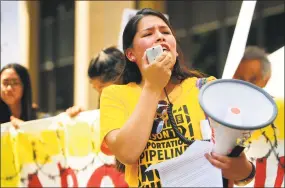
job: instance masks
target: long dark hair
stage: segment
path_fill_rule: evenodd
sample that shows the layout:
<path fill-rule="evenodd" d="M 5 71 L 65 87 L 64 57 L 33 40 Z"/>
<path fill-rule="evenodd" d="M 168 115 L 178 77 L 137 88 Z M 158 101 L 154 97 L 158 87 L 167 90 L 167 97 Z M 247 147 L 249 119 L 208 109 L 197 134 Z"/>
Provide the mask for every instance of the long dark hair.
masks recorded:
<path fill-rule="evenodd" d="M 154 16 L 158 17 L 164 21 L 170 29 L 176 39 L 175 33 L 168 20 L 163 14 L 159 12 L 149 8 L 145 8 L 137 12 L 135 16 L 130 19 L 125 28 L 123 34 L 123 48 L 124 52 L 133 45 L 133 40 L 137 32 L 137 27 L 139 22 L 143 17 L 151 15 Z M 179 55 L 176 59 L 176 64 L 175 62 L 174 68 L 172 72 L 171 81 L 176 81 L 174 80 L 182 81 L 187 78 L 192 77 L 196 77 L 200 78 L 205 76 L 204 74 L 198 71 L 194 70 L 189 70 L 185 65 L 183 57 L 183 54 L 178 44 L 177 45 L 177 51 Z M 126 66 L 129 72 L 125 74 L 125 81 L 126 83 L 133 82 L 140 83 L 142 79 L 142 76 L 136 63 L 132 62 L 126 57 Z"/>
<path fill-rule="evenodd" d="M 30 120 L 35 119 L 35 114 L 33 113 L 32 106 L 32 97 L 31 84 L 29 74 L 26 68 L 19 64 L 15 63 L 11 63 L 3 67 L 0 72 L 0 77 L 2 73 L 2 72 L 7 69 L 14 69 L 16 73 L 17 73 L 21 80 L 23 88 L 23 95 L 21 101 L 21 114 L 20 119 L 25 121 L 29 121 Z M 0 98 L 0 112 L 1 110 L 0 119 L 0 123 L 4 123 L 10 121 L 11 112 L 7 104 Z"/>
<path fill-rule="evenodd" d="M 143 17 L 151 15 L 154 16 L 161 18 L 168 26 L 175 37 L 175 35 L 174 31 L 166 17 L 161 13 L 152 9 L 148 8 L 146 8 L 137 12 L 135 16 L 131 18 L 124 29 L 123 36 L 123 48 L 124 52 L 133 45 L 133 40 L 137 32 L 137 27 L 139 22 Z M 205 76 L 205 74 L 195 70 L 188 70 L 184 63 L 183 54 L 178 44 L 177 45 L 177 51 L 179 55 L 176 59 L 176 63 L 175 63 L 171 78 L 172 83 L 173 82 L 180 81 L 180 82 L 190 77 L 196 77 L 200 78 Z M 126 84 L 130 82 L 134 82 L 138 84 L 142 81 L 142 76 L 138 67 L 136 63 L 130 61 L 125 55 L 126 62 L 126 66 L 124 76 L 124 83 Z M 122 163 L 117 160 L 116 161 L 116 165 L 117 169 L 121 172 L 124 172 L 125 168 L 125 167 Z"/>

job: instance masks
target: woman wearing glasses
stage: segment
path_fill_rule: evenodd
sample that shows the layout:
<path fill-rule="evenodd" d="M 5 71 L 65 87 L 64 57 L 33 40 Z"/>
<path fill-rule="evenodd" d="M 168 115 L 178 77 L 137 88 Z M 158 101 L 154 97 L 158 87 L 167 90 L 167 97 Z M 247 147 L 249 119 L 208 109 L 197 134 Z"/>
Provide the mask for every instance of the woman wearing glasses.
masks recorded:
<path fill-rule="evenodd" d="M 32 107 L 32 97 L 31 84 L 29 74 L 26 68 L 19 64 L 15 63 L 11 63 L 3 67 L 0 72 L 1 82 L 1 86 L 0 109 L 0 123 L 5 123 L 10 121 L 16 126 L 21 122 L 36 119 L 36 115 L 35 111 Z"/>

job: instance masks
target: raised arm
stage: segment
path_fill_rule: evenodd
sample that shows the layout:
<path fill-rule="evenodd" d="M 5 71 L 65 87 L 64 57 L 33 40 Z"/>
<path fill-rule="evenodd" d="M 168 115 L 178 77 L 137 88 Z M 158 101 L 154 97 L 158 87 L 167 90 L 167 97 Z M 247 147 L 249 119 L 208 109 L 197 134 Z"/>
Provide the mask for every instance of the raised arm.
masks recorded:
<path fill-rule="evenodd" d="M 161 96 L 163 89 L 167 84 L 169 80 L 171 75 L 172 59 L 170 54 L 164 53 L 159 57 L 157 58 L 157 62 L 149 65 L 145 63 L 142 68 L 143 72 L 142 73 L 145 79 L 144 79 L 142 91 L 137 105 L 132 113 L 124 125 L 119 129 L 113 130 L 108 133 L 105 138 L 105 141 L 112 153 L 122 162 L 126 164 L 131 164 L 137 162 L 147 143 L 149 139 L 158 102 Z M 106 99 L 102 95 L 101 102 L 101 111 L 107 112 L 107 109 L 104 109 Z M 123 115 L 120 111 L 117 111 L 119 117 Z M 108 118 L 103 115 L 102 118 Z M 104 121 L 104 119 L 100 121 Z"/>
<path fill-rule="evenodd" d="M 133 113 L 121 129 L 114 130 L 108 133 L 105 138 L 106 143 L 111 151 L 115 155 L 117 159 L 126 164 L 131 164 L 136 162 L 143 151 L 149 138 L 152 128 L 153 120 L 161 92 L 153 90 L 148 87 L 144 87 L 137 105 Z"/>

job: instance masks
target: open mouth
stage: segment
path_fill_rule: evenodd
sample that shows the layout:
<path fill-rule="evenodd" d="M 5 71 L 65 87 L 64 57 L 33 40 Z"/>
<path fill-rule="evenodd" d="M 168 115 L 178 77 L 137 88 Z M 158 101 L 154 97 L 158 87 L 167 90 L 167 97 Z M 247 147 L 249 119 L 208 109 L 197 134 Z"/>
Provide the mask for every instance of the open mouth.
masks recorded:
<path fill-rule="evenodd" d="M 163 51 L 170 51 L 166 48 L 163 48 Z"/>
<path fill-rule="evenodd" d="M 163 51 L 165 51 L 169 52 L 170 50 L 169 46 L 165 44 L 161 44 Z"/>

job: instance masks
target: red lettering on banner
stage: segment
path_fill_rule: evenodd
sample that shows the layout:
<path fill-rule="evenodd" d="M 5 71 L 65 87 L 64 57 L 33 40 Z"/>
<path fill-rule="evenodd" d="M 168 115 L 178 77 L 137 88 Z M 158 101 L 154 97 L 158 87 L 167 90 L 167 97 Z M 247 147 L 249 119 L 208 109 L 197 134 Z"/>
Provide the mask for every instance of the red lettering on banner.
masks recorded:
<path fill-rule="evenodd" d="M 64 187 L 68 187 L 68 183 L 67 178 L 69 175 L 72 179 L 73 183 L 73 187 L 78 187 L 77 177 L 76 176 L 74 172 L 70 167 L 65 169 L 66 168 L 62 168 L 60 163 L 58 163 L 58 167 L 60 172 L 61 178 L 61 186 Z"/>
<path fill-rule="evenodd" d="M 284 168 L 280 165 L 283 164 L 284 166 L 284 156 L 283 156 L 281 157 L 280 158 L 280 163 L 278 165 L 277 175 L 274 187 L 281 187 L 284 180 Z"/>
<path fill-rule="evenodd" d="M 128 187 L 128 185 L 125 181 L 124 178 L 124 174 L 119 172 L 115 167 L 114 165 L 103 165 L 95 170 L 91 176 L 88 182 L 87 187 L 100 187 L 102 179 L 106 176 L 111 177 L 109 178 L 113 180 L 114 187 Z"/>
<path fill-rule="evenodd" d="M 264 187 L 265 185 L 266 176 L 266 172 L 267 158 L 263 158 L 261 159 L 257 159 L 256 162 L 256 173 L 254 187 Z"/>
<path fill-rule="evenodd" d="M 124 173 L 119 172 L 114 165 L 106 165 L 106 164 L 96 169 L 95 170 L 91 176 L 87 184 L 87 187 L 100 187 L 102 181 L 104 177 L 108 176 L 112 181 L 114 185 L 114 187 L 128 187 L 128 184 L 125 182 L 124 177 Z M 78 181 L 75 172 L 70 167 L 68 168 L 62 168 L 61 164 L 59 162 L 57 165 L 60 172 L 61 183 L 61 187 L 69 187 L 67 179 L 69 175 L 70 176 L 73 182 L 73 187 L 78 187 Z M 29 174 L 28 177 L 28 187 L 36 187 L 41 188 L 43 187 L 38 177 L 38 176 L 37 172 L 33 174 Z"/>
<path fill-rule="evenodd" d="M 257 159 L 256 164 L 256 171 L 255 182 L 254 187 L 263 187 L 265 186 L 266 178 L 267 159 L 268 158 L 263 158 L 261 159 Z M 284 164 L 284 156 L 280 157 L 280 163 L 278 164 L 278 168 L 277 170 L 275 182 L 274 187 L 281 187 L 284 180 L 284 169 L 280 164 Z"/>
<path fill-rule="evenodd" d="M 28 187 L 33 187 L 42 188 L 42 185 L 37 175 L 37 173 L 33 173 L 35 174 L 28 174 Z"/>

